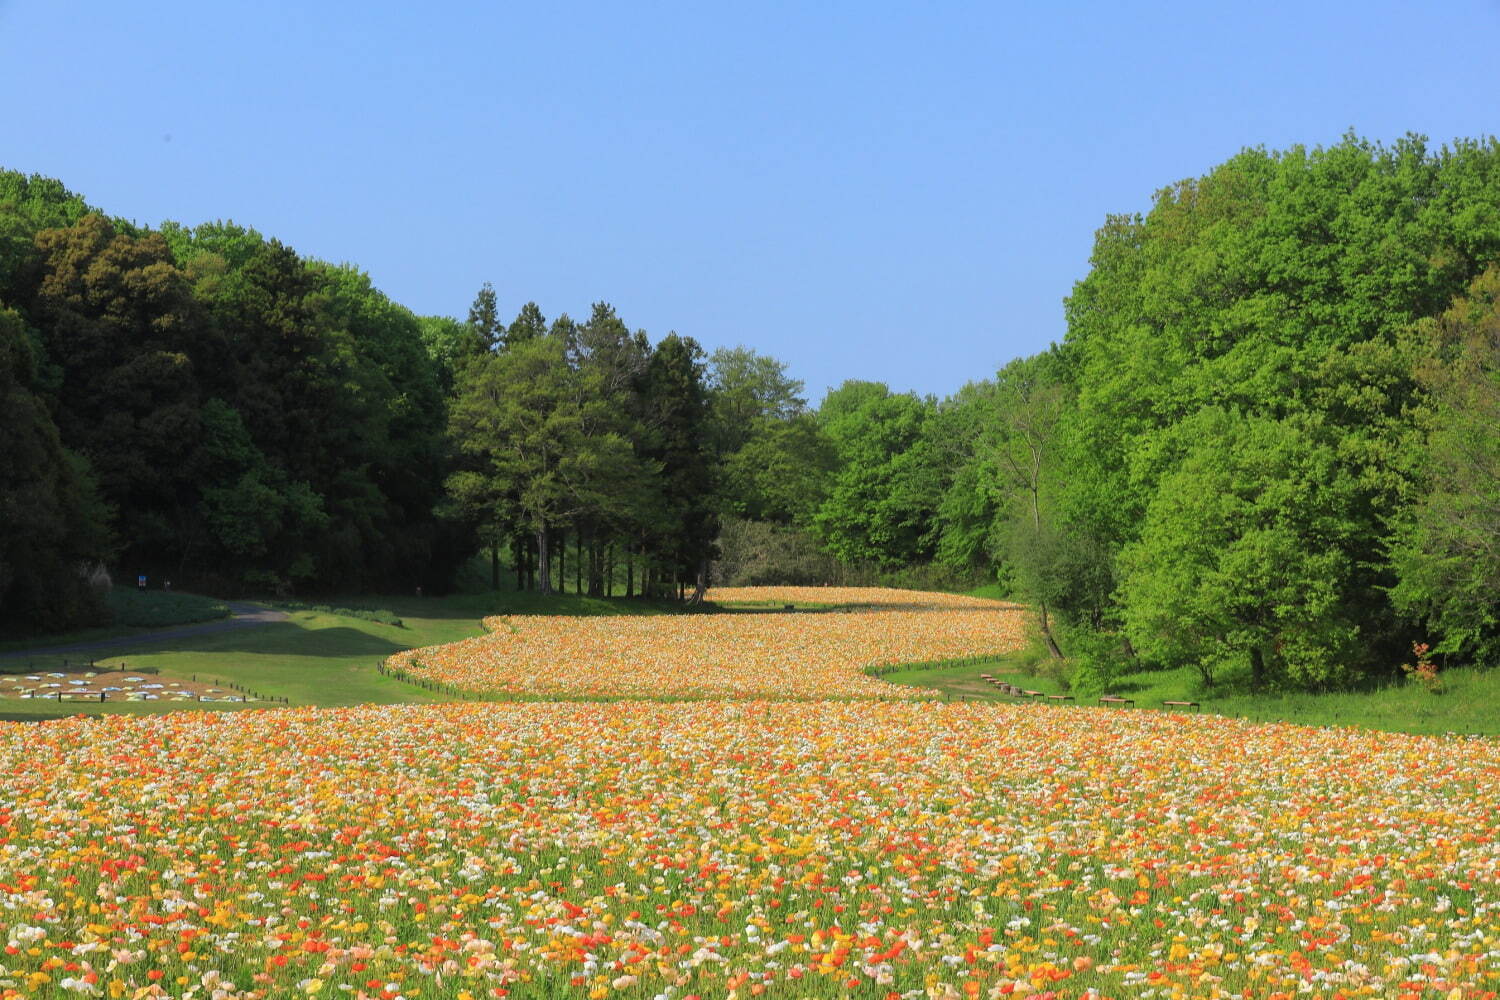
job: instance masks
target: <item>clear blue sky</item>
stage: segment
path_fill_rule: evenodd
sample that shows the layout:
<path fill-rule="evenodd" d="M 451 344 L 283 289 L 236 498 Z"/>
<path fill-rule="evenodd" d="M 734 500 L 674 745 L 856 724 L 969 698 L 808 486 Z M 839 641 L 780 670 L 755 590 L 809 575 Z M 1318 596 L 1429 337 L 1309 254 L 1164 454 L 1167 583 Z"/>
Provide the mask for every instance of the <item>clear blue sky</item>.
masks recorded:
<path fill-rule="evenodd" d="M 1333 144 L 1349 128 L 1378 141 L 1418 131 L 1439 142 L 1500 132 L 1496 52 L 1500 0 L 1233 4 L 1081 3 L 546 4 L 0 0 L 0 166 L 57 177 L 106 211 L 145 223 L 233 218 L 313 256 L 360 265 L 387 294 L 419 312 L 463 315 L 482 281 L 493 281 L 506 314 L 534 298 L 549 318 L 608 299 L 631 326 L 694 336 L 708 348 L 742 343 L 786 361 L 815 399 L 847 377 L 942 395 L 1064 335 L 1062 300 L 1085 271 L 1093 234 L 1107 213 L 1145 211 L 1156 188 L 1208 169 L 1248 145 Z"/>

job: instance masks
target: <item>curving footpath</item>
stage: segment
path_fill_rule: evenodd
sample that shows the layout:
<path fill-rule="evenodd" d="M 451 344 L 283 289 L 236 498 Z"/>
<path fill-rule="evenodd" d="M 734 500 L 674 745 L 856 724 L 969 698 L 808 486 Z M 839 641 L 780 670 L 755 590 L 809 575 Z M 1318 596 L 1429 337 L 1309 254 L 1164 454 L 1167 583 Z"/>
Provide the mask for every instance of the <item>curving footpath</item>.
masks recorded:
<path fill-rule="evenodd" d="M 247 603 L 225 601 L 231 613 L 229 618 L 194 624 L 66 645 L 46 646 L 0 653 L 0 661 L 33 657 L 78 653 L 94 653 L 111 651 L 123 646 L 145 644 L 188 637 L 229 631 L 287 620 L 289 616 L 286 612 Z"/>

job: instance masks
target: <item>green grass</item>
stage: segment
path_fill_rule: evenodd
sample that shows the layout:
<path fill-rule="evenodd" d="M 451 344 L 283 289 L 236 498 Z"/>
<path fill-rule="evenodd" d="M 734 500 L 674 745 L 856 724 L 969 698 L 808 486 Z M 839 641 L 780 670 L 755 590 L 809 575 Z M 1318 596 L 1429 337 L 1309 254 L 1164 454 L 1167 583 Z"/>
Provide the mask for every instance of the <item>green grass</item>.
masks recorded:
<path fill-rule="evenodd" d="M 1019 659 L 1011 657 L 999 657 L 994 659 L 972 660 L 954 663 L 919 664 L 880 671 L 876 675 L 887 682 L 928 688 L 938 691 L 951 700 L 1013 702 L 1018 699 L 1003 694 L 991 684 L 981 678 L 981 674 L 1004 675 L 1013 683 L 1026 689 L 1042 691 L 1047 694 L 1066 693 L 1063 686 L 1057 679 L 1028 673 Z"/>
<path fill-rule="evenodd" d="M 116 587 L 105 597 L 115 625 L 142 628 L 160 628 L 226 618 L 230 613 L 228 606 L 218 599 L 187 593 L 155 590 L 142 591 L 131 588 Z"/>
<path fill-rule="evenodd" d="M 352 617 L 374 622 L 402 627 L 404 623 L 395 613 L 386 609 L 375 609 L 351 608 L 321 604 L 311 604 L 303 602 L 278 600 L 267 603 L 278 610 L 289 611 L 309 611 L 330 614 L 342 617 Z"/>
<path fill-rule="evenodd" d="M 360 617 L 307 610 L 291 612 L 287 622 L 130 647 L 92 655 L 97 662 L 155 669 L 169 679 L 200 678 L 239 686 L 293 705 L 333 706 L 448 701 L 451 696 L 380 674 L 377 667 L 398 650 L 447 643 L 479 634 L 481 617 L 509 614 L 598 615 L 642 615 L 685 612 L 676 602 L 488 591 L 431 598 L 379 596 L 336 601 L 357 611 L 365 607 L 387 609 L 404 622 L 400 627 Z M 1500 734 L 1500 671 L 1456 670 L 1444 673 L 1446 693 L 1435 695 L 1405 682 L 1368 692 L 1262 695 L 1203 690 L 1194 671 L 1143 672 L 1121 679 L 1110 692 L 1136 699 L 1137 710 L 1159 710 L 1163 700 L 1197 700 L 1205 712 L 1251 719 L 1425 733 Z M 1038 668 L 1034 656 L 1021 654 L 989 660 L 915 665 L 879 673 L 887 681 L 933 689 L 954 700 L 1013 701 L 979 678 L 982 673 L 1008 676 L 1021 687 L 1052 693 L 1066 692 L 1061 678 Z M 143 714 L 194 708 L 235 710 L 232 703 L 93 703 L 0 700 L 0 720 L 31 720 L 83 714 Z M 6 669 L 46 670 L 62 664 L 64 656 L 43 654 L 26 661 L 5 663 Z M 97 631 L 53 638 L 60 643 L 110 637 Z M 749 612 L 780 608 L 739 604 L 715 610 Z M 798 611 L 833 610 L 837 605 L 798 605 Z M 999 596 L 981 587 L 976 596 Z M 1094 697 L 1079 697 L 1079 703 L 1094 704 Z"/>
<path fill-rule="evenodd" d="M 1014 599 L 998 584 L 991 583 L 974 588 L 965 592 L 969 596 L 1001 601 L 1010 601 Z"/>
<path fill-rule="evenodd" d="M 431 695 L 379 674 L 376 668 L 386 657 L 410 645 L 453 641 L 480 632 L 477 621 L 427 620 L 406 629 L 362 620 L 312 612 L 293 612 L 288 620 L 260 626 L 133 647 L 113 655 L 93 655 L 100 665 L 125 665 L 127 669 L 156 668 L 165 679 L 195 678 L 241 685 L 267 698 L 284 698 L 292 705 L 342 705 L 437 700 Z M 87 714 L 157 712 L 199 707 L 216 709 L 233 706 L 223 703 L 86 703 L 7 700 L 0 703 L 0 714 L 11 719 Z M 45 670 L 61 662 L 62 657 L 34 659 L 34 670 Z"/>
<path fill-rule="evenodd" d="M 1266 722 L 1280 721 L 1313 726 L 1347 726 L 1406 733 L 1500 735 L 1500 671 L 1465 669 L 1444 672 L 1445 692 L 1433 695 L 1417 684 L 1401 681 L 1368 692 L 1253 694 L 1204 690 L 1196 672 L 1187 669 L 1139 673 L 1123 678 L 1108 692 L 1137 700 L 1135 710 L 1161 710 L 1163 700 L 1199 701 L 1202 712 Z M 1059 678 L 1033 669 L 1023 654 L 974 663 L 909 668 L 882 674 L 883 680 L 937 690 L 953 700 L 1016 702 L 980 678 L 981 673 L 1004 676 L 1019 687 L 1061 694 L 1067 689 Z M 1097 697 L 1078 696 L 1078 704 L 1096 705 Z"/>
<path fill-rule="evenodd" d="M 116 587 L 106 595 L 105 603 L 111 618 L 108 624 L 92 628 L 23 638 L 10 638 L 0 642 L 0 653 L 28 649 L 41 645 L 64 645 L 131 636 L 164 628 L 225 618 L 231 613 L 226 604 L 218 599 L 189 593 L 160 591 L 138 591 L 134 588 Z"/>
<path fill-rule="evenodd" d="M 167 679 L 197 678 L 240 685 L 268 698 L 284 698 L 292 705 L 336 706 L 448 701 L 452 698 L 381 674 L 377 668 L 391 654 L 404 649 L 446 643 L 481 634 L 480 618 L 500 614 L 621 615 L 662 614 L 681 609 L 673 603 L 509 593 L 457 594 L 446 598 L 378 598 L 380 605 L 401 617 L 403 626 L 315 611 L 294 611 L 285 622 L 123 648 L 115 653 L 93 653 L 88 656 L 101 665 L 125 664 L 129 668 L 156 668 Z M 56 702 L 6 699 L 0 702 L 0 720 L 30 720 L 88 714 L 138 714 L 198 708 L 221 710 L 248 707 L 227 703 Z M 47 670 L 61 665 L 65 658 L 77 664 L 80 654 L 50 655 L 45 654 L 6 665 L 12 669 Z"/>

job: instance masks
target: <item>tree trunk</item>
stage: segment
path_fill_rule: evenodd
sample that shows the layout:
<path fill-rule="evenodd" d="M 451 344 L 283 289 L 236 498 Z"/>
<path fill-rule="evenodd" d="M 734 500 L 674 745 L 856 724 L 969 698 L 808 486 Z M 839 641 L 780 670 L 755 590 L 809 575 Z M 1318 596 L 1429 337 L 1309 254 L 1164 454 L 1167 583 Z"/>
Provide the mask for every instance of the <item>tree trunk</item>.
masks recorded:
<path fill-rule="evenodd" d="M 625 554 L 626 568 L 626 586 L 625 597 L 628 599 L 633 596 L 634 572 L 633 547 L 627 545 Z"/>
<path fill-rule="evenodd" d="M 604 597 L 612 597 L 615 563 L 615 548 L 612 542 L 605 545 L 604 556 Z"/>
<path fill-rule="evenodd" d="M 1064 659 L 1063 655 L 1051 631 L 1047 607 L 1045 602 L 1038 603 L 1040 625 L 1045 644 L 1052 658 L 1058 660 Z"/>
<path fill-rule="evenodd" d="M 1029 484 L 1034 533 L 1040 538 L 1039 472 L 1040 460 L 1038 452 L 1033 448 L 1032 474 Z M 1045 601 L 1039 601 L 1038 605 L 1040 625 L 1046 647 L 1054 660 L 1060 660 L 1064 658 L 1050 627 L 1049 615 Z"/>
<path fill-rule="evenodd" d="M 1251 690 L 1258 693 L 1264 690 L 1266 678 L 1266 667 L 1262 649 L 1258 645 L 1251 648 Z"/>
<path fill-rule="evenodd" d="M 583 583 L 584 560 L 583 555 L 583 532 L 580 528 L 575 534 L 575 593 L 581 596 L 584 592 Z"/>
<path fill-rule="evenodd" d="M 539 585 L 540 593 L 545 596 L 551 594 L 549 538 L 548 526 L 544 522 L 536 533 L 537 551 L 537 565 L 539 572 Z"/>
<path fill-rule="evenodd" d="M 708 589 L 709 566 L 707 557 L 700 559 L 697 571 L 694 591 L 689 599 L 688 603 L 693 606 L 701 605 Z"/>
<path fill-rule="evenodd" d="M 492 589 L 498 591 L 500 588 L 500 561 L 498 547 L 498 543 L 492 543 L 490 547 L 491 563 Z"/>
<path fill-rule="evenodd" d="M 566 582 L 565 564 L 566 548 L 566 532 L 559 528 L 556 546 L 557 550 L 557 580 L 559 590 L 565 590 Z"/>

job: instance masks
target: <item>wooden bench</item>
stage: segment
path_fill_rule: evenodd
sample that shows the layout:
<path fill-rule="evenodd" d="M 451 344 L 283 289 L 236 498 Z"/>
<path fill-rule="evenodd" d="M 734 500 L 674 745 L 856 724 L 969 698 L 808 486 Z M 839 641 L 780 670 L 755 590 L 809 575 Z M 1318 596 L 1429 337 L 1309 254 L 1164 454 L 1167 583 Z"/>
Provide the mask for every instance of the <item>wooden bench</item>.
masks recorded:
<path fill-rule="evenodd" d="M 1047 697 L 1045 692 L 1032 690 L 1025 690 L 1021 693 L 1025 696 L 1035 698 L 1043 698 Z"/>
<path fill-rule="evenodd" d="M 1066 694 L 1053 694 L 1047 696 L 1049 700 L 1069 701 L 1074 700 L 1074 696 Z"/>
<path fill-rule="evenodd" d="M 1185 708 L 1190 707 L 1196 710 L 1201 710 L 1201 706 L 1197 701 L 1164 700 L 1162 703 L 1164 708 L 1180 707 Z"/>
<path fill-rule="evenodd" d="M 1098 699 L 1098 704 L 1103 705 L 1123 705 L 1129 707 L 1134 707 L 1135 703 L 1134 699 L 1117 696 L 1103 696 Z"/>

